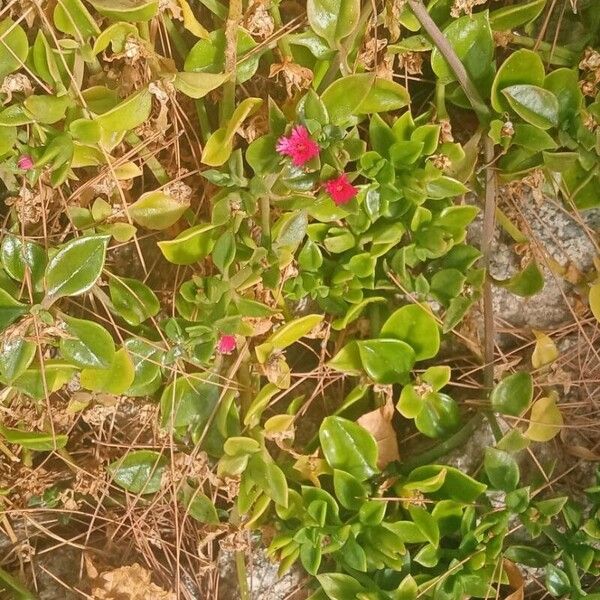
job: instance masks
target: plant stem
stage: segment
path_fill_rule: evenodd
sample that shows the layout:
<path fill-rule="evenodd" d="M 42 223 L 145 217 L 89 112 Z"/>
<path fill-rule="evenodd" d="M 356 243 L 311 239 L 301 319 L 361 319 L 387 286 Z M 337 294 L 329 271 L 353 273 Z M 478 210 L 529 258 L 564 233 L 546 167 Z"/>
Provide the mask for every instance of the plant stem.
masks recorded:
<path fill-rule="evenodd" d="M 270 222 L 270 199 L 268 195 L 262 195 L 259 201 L 260 205 L 260 214 L 262 234 L 262 242 L 265 247 L 269 248 L 271 243 Z"/>
<path fill-rule="evenodd" d="M 225 31 L 226 46 L 225 49 L 225 70 L 230 76 L 223 86 L 223 97 L 221 109 L 221 125 L 222 127 L 234 112 L 235 106 L 236 73 L 237 51 L 237 36 L 239 23 L 241 20 L 243 11 L 242 4 L 242 0 L 230 0 L 228 17 L 226 22 Z"/>
<path fill-rule="evenodd" d="M 465 443 L 473 433 L 481 424 L 484 418 L 482 413 L 477 413 L 455 434 L 443 442 L 435 446 L 429 450 L 399 465 L 397 472 L 401 474 L 406 474 L 420 466 L 431 463 L 441 457 L 444 456 Z"/>
<path fill-rule="evenodd" d="M 454 50 L 437 25 L 430 16 L 424 4 L 419 0 L 407 0 L 413 12 L 444 58 L 454 73 L 481 122 L 486 123 L 490 117 L 490 112 L 488 107 L 482 99 L 473 83 L 470 79 L 464 66 L 456 54 Z"/>
<path fill-rule="evenodd" d="M 245 553 L 239 550 L 235 552 L 235 560 L 238 585 L 240 596 L 240 600 L 251 600 L 250 591 L 248 586 L 246 565 L 245 560 Z"/>
<path fill-rule="evenodd" d="M 293 55 L 288 41 L 285 36 L 278 39 L 277 44 L 282 56 L 283 62 L 293 62 Z M 272 2 L 271 6 L 269 10 L 273 19 L 274 24 L 277 29 L 281 29 L 283 26 L 281 15 L 278 2 Z"/>

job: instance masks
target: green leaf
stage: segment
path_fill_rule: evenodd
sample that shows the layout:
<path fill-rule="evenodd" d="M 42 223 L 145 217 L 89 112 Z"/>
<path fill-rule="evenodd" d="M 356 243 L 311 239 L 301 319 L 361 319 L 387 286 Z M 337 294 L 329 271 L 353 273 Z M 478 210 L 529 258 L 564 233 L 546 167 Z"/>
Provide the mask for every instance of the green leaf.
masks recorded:
<path fill-rule="evenodd" d="M 41 291 L 42 287 L 42 280 L 47 261 L 46 254 L 44 248 L 38 244 L 22 239 L 18 236 L 9 234 L 4 236 L 0 251 L 2 265 L 7 273 L 14 279 L 18 281 L 24 281 L 27 272 L 29 272 L 36 291 Z"/>
<path fill-rule="evenodd" d="M 378 113 L 391 111 L 400 109 L 408 105 L 410 101 L 410 97 L 405 87 L 395 82 L 380 78 L 375 78 L 372 85 L 364 98 L 355 111 L 360 114 L 365 113 Z"/>
<path fill-rule="evenodd" d="M 512 109 L 527 122 L 543 129 L 548 129 L 559 124 L 559 105 L 557 97 L 553 93 L 535 85 L 529 85 L 519 84 L 506 87 L 502 91 Z"/>
<path fill-rule="evenodd" d="M 161 426 L 165 428 L 188 431 L 192 429 L 203 429 L 218 402 L 220 394 L 220 388 L 207 380 L 189 376 L 181 377 L 165 388 L 162 394 L 160 402 L 161 414 Z"/>
<path fill-rule="evenodd" d="M 168 463 L 167 458 L 162 455 L 158 452 L 146 450 L 142 450 L 129 453 L 122 458 L 108 465 L 107 469 L 116 484 L 128 491 L 134 494 L 150 494 L 155 493 L 160 489 L 163 472 Z"/>
<path fill-rule="evenodd" d="M 124 393 L 130 386 L 133 382 L 135 374 L 133 362 L 126 349 L 122 348 L 115 353 L 112 364 L 107 369 L 85 368 L 81 371 L 80 380 L 82 387 L 95 392 L 101 392 L 118 395 Z"/>
<path fill-rule="evenodd" d="M 331 368 L 350 375 L 358 375 L 362 374 L 362 362 L 359 350 L 358 344 L 356 341 L 352 341 L 342 348 L 327 364 Z"/>
<path fill-rule="evenodd" d="M 84 320 L 62 315 L 65 326 L 66 337 L 61 337 L 59 344 L 61 355 L 67 360 L 77 366 L 104 369 L 110 368 L 114 360 L 115 354 L 115 345 L 112 337 L 108 331 L 99 324 L 88 320 Z"/>
<path fill-rule="evenodd" d="M 340 41 L 352 33 L 357 26 L 361 11 L 360 0 L 307 0 L 306 9 L 309 24 L 313 31 L 328 41 L 331 48 L 337 48 Z"/>
<path fill-rule="evenodd" d="M 131 95 L 112 108 L 95 118 L 105 132 L 113 133 L 132 130 L 148 120 L 151 111 L 152 103 L 152 96 L 146 87 Z"/>
<path fill-rule="evenodd" d="M 18 579 L 0 567 L 0 592 L 6 591 L 6 592 L 10 591 L 14 595 L 10 596 L 16 600 L 38 600 L 38 597 L 32 593 L 22 585 Z"/>
<path fill-rule="evenodd" d="M 124 21 L 133 22 L 148 21 L 158 14 L 158 0 L 86 0 L 102 15 L 117 21 Z"/>
<path fill-rule="evenodd" d="M 504 553 L 504 556 L 513 562 L 531 567 L 539 568 L 544 566 L 551 559 L 550 555 L 530 546 L 516 545 L 512 545 L 507 548 Z"/>
<path fill-rule="evenodd" d="M 178 72 L 175 77 L 173 84 L 175 88 L 191 98 L 198 99 L 202 98 L 212 91 L 216 89 L 229 79 L 229 75 L 224 73 L 190 72 Z"/>
<path fill-rule="evenodd" d="M 560 598 L 572 591 L 571 583 L 567 574 L 562 570 L 551 563 L 546 564 L 546 574 L 545 581 L 546 587 L 549 593 L 556 598 Z"/>
<path fill-rule="evenodd" d="M 579 86 L 579 77 L 577 69 L 559 68 L 554 70 L 547 75 L 543 83 L 543 87 L 554 94 L 558 100 L 559 108 L 559 124 L 567 123 L 578 115 L 583 103 L 583 95 Z"/>
<path fill-rule="evenodd" d="M 525 432 L 525 437 L 536 442 L 546 442 L 554 438 L 560 431 L 564 423 L 562 415 L 556 404 L 555 396 L 551 395 L 552 396 L 539 398 L 533 405 L 529 419 L 529 424 L 528 428 Z"/>
<path fill-rule="evenodd" d="M 110 297 L 115 311 L 130 325 L 137 326 L 147 319 L 156 315 L 160 309 L 160 304 L 154 292 L 146 285 L 139 280 L 111 275 L 109 282 Z"/>
<path fill-rule="evenodd" d="M 377 465 L 378 448 L 376 442 L 369 432 L 357 424 L 341 417 L 335 416 L 328 416 L 323 421 L 319 430 L 319 437 L 324 456 L 328 463 L 332 468 L 341 470 L 351 474 L 360 482 L 371 477 L 378 472 Z"/>
<path fill-rule="evenodd" d="M 12 384 L 12 386 L 27 395 L 36 400 L 46 399 L 49 394 L 58 390 L 72 378 L 76 370 L 74 366 L 61 361 L 51 359 L 44 361 L 43 368 L 38 365 L 35 365 L 29 368 L 19 377 Z"/>
<path fill-rule="evenodd" d="M 413 521 L 429 542 L 434 548 L 438 548 L 440 537 L 440 532 L 437 522 L 434 517 L 423 508 L 416 506 L 410 506 L 408 509 L 410 515 Z"/>
<path fill-rule="evenodd" d="M 93 18 L 80 0 L 60 0 L 55 7 L 53 15 L 54 24 L 58 30 L 74 37 L 81 42 L 100 34 L 100 30 Z"/>
<path fill-rule="evenodd" d="M 491 12 L 489 16 L 490 24 L 494 31 L 504 31 L 513 30 L 526 24 L 537 18 L 543 10 L 547 0 L 535 0 L 522 4 L 516 4 L 498 9 Z"/>
<path fill-rule="evenodd" d="M 387 384 L 403 382 L 414 364 L 415 360 L 415 353 L 411 346 L 401 340 L 393 339 L 376 339 L 356 342 L 363 368 L 374 381 L 381 384 Z"/>
<path fill-rule="evenodd" d="M 422 409 L 415 418 L 415 425 L 422 433 L 432 438 L 442 437 L 451 433 L 458 427 L 460 421 L 458 405 L 450 396 L 436 392 L 425 395 Z"/>
<path fill-rule="evenodd" d="M 359 112 L 359 108 L 367 96 L 376 78 L 371 74 L 365 73 L 343 76 L 333 82 L 322 94 L 321 99 L 327 110 L 332 124 L 337 125 L 342 125 L 348 121 L 351 117 Z"/>
<path fill-rule="evenodd" d="M 431 497 L 438 499 L 450 499 L 460 502 L 469 504 L 474 502 L 488 487 L 465 474 L 456 468 L 445 465 L 427 465 L 413 470 L 408 477 L 408 482 L 426 480 L 439 474 L 443 470 L 447 471 L 443 484 L 438 491 L 431 493 Z"/>
<path fill-rule="evenodd" d="M 44 124 L 53 124 L 63 119 L 70 102 L 69 96 L 61 96 L 31 95 L 24 100 L 23 104 L 28 113 L 38 122 Z"/>
<path fill-rule="evenodd" d="M 63 434 L 57 435 L 53 435 L 52 433 L 24 431 L 18 429 L 8 428 L 0 425 L 0 435 L 9 443 L 19 445 L 27 449 L 35 451 L 51 451 L 65 447 L 68 441 L 68 436 Z"/>
<path fill-rule="evenodd" d="M 212 258 L 215 265 L 223 275 L 227 272 L 235 257 L 236 251 L 235 234 L 228 230 L 221 235 L 216 241 L 212 254 Z"/>
<path fill-rule="evenodd" d="M 402 390 L 397 405 L 398 411 L 406 418 L 411 419 L 415 418 L 422 410 L 424 406 L 424 399 L 417 392 L 413 385 L 405 385 Z"/>
<path fill-rule="evenodd" d="M 509 110 L 510 106 L 501 93 L 503 89 L 518 84 L 529 84 L 539 86 L 543 86 L 545 74 L 544 65 L 538 53 L 527 49 L 521 49 L 510 54 L 500 67 L 494 79 L 491 92 L 491 99 L 492 107 L 499 113 Z"/>
<path fill-rule="evenodd" d="M 189 265 L 201 260 L 207 256 L 211 251 L 215 242 L 215 225 L 208 223 L 204 223 L 192 227 L 185 230 L 172 240 L 158 242 L 158 245 L 165 258 L 170 262 L 177 265 Z"/>
<path fill-rule="evenodd" d="M 208 39 L 199 39 L 187 54 L 184 64 L 185 72 L 202 73 L 222 76 L 225 69 L 226 38 L 224 29 L 217 29 L 209 33 Z M 236 76 L 236 83 L 244 83 L 254 75 L 259 65 L 261 55 L 260 48 L 257 48 L 257 44 L 249 33 L 240 27 L 237 33 L 236 53 L 237 57 Z M 212 83 L 216 81 L 212 76 L 207 82 Z M 186 93 L 185 89 L 181 90 Z"/>
<path fill-rule="evenodd" d="M 418 592 L 418 586 L 415 580 L 412 575 L 408 574 L 404 578 L 400 583 L 395 593 L 395 600 L 416 600 Z"/>
<path fill-rule="evenodd" d="M 496 285 L 504 288 L 516 295 L 523 297 L 530 297 L 540 292 L 544 286 L 544 280 L 543 275 L 535 261 L 532 261 L 520 272 L 505 280 L 495 280 Z"/>
<path fill-rule="evenodd" d="M 471 16 L 469 15 L 452 20 L 448 26 L 443 30 L 444 35 L 454 49 L 471 79 L 478 85 L 486 83 L 493 75 L 493 66 L 494 44 L 491 29 L 489 24 L 487 12 L 481 12 Z M 438 77 L 440 83 L 449 83 L 456 80 L 454 72 L 446 62 L 437 47 L 432 51 L 431 65 L 434 72 Z"/>
<path fill-rule="evenodd" d="M 246 473 L 263 491 L 268 496 L 279 505 L 283 506 L 284 508 L 288 506 L 288 489 L 286 477 L 281 469 L 274 463 L 270 457 L 266 461 L 262 454 L 258 453 L 251 456 L 249 460 Z"/>
<path fill-rule="evenodd" d="M 21 68 L 25 61 L 29 50 L 27 36 L 24 30 L 19 24 L 15 24 L 9 17 L 0 22 L 0 80 L 8 74 L 16 70 Z"/>
<path fill-rule="evenodd" d="M 493 410 L 502 414 L 506 414 L 514 416 L 519 416 L 529 407 L 533 397 L 533 380 L 531 375 L 526 372 L 517 372 L 504 378 L 496 385 L 491 394 L 490 399 Z"/>
<path fill-rule="evenodd" d="M 187 513 L 196 520 L 202 523 L 215 524 L 219 524 L 219 518 L 214 504 L 199 488 L 195 489 L 188 485 L 184 485 L 179 496 L 180 500 L 186 509 Z"/>
<path fill-rule="evenodd" d="M 291 321 L 282 326 L 269 336 L 265 342 L 255 348 L 255 351 L 259 362 L 264 363 L 272 352 L 276 350 L 282 350 L 296 342 L 309 333 L 318 325 L 323 321 L 323 315 L 311 314 Z"/>
<path fill-rule="evenodd" d="M 27 313 L 29 309 L 29 307 L 17 301 L 7 292 L 4 289 L 0 288 L 0 331 L 4 330 L 21 316 Z"/>
<path fill-rule="evenodd" d="M 92 287 L 100 275 L 104 265 L 109 236 L 102 236 L 94 235 L 70 240 L 49 260 L 45 273 L 46 297 L 43 302 L 48 306 L 59 298 L 66 296 L 74 296 L 82 294 Z"/>
<path fill-rule="evenodd" d="M 244 120 L 258 108 L 263 101 L 259 98 L 247 98 L 238 105 L 231 117 L 227 122 L 225 126 L 218 129 L 209 137 L 204 147 L 201 161 L 208 166 L 222 166 L 229 158 L 232 151 L 234 136 L 239 129 Z"/>
<path fill-rule="evenodd" d="M 365 489 L 358 479 L 348 472 L 337 469 L 334 469 L 333 477 L 333 481 L 335 493 L 341 505 L 346 508 L 351 510 L 355 510 L 357 506 L 366 498 L 366 493 Z"/>
<path fill-rule="evenodd" d="M 357 580 L 350 576 L 340 573 L 321 573 L 316 576 L 324 592 L 330 600 L 348 600 L 358 598 L 358 594 L 367 591 Z"/>
<path fill-rule="evenodd" d="M 433 358 L 439 350 L 440 341 L 439 328 L 433 316 L 424 308 L 419 305 L 414 304 L 402 307 L 395 311 L 384 324 L 381 330 L 381 337 L 400 339 L 413 348 L 415 355 L 415 360 L 422 360 Z"/>
<path fill-rule="evenodd" d="M 163 352 L 157 346 L 141 338 L 129 338 L 124 342 L 124 346 L 131 358 L 134 366 L 134 379 L 130 386 L 123 395 L 136 397 L 152 395 L 162 386 L 161 360 Z"/>
<path fill-rule="evenodd" d="M 176 223 L 183 214 L 190 206 L 189 199 L 183 200 L 172 196 L 162 191 L 158 190 L 145 193 L 134 203 L 128 207 L 130 216 L 136 224 L 151 230 L 161 230 L 166 229 Z"/>
<path fill-rule="evenodd" d="M 502 491 L 509 492 L 515 490 L 519 482 L 520 474 L 518 465 L 514 458 L 507 452 L 489 447 L 485 449 L 484 466 L 487 477 L 494 488 Z"/>
<path fill-rule="evenodd" d="M 37 352 L 37 344 L 20 337 L 5 337 L 0 346 L 0 375 L 10 383 L 23 374 L 30 365 L 34 358 Z"/>

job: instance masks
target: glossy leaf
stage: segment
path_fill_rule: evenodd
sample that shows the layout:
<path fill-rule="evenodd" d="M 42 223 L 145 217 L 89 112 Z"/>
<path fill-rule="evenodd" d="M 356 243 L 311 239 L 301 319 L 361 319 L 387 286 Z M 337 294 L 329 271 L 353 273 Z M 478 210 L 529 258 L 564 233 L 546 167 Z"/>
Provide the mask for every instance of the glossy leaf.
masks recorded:
<path fill-rule="evenodd" d="M 519 482 L 520 474 L 518 465 L 514 458 L 507 452 L 489 447 L 485 449 L 484 466 L 485 472 L 490 482 L 495 489 L 501 490 L 508 492 L 515 490 Z"/>
<path fill-rule="evenodd" d="M 135 129 L 136 127 L 145 122 L 149 118 L 152 105 L 152 96 L 146 87 L 128 97 L 115 106 L 98 116 L 96 120 L 105 132 L 112 133 Z"/>
<path fill-rule="evenodd" d="M 493 410 L 500 413 L 515 416 L 520 416 L 529 406 L 533 397 L 533 380 L 530 374 L 526 372 L 518 372 L 505 377 L 496 385 L 491 394 L 490 399 Z"/>
<path fill-rule="evenodd" d="M 558 124 L 559 120 L 559 105 L 558 100 L 553 93 L 535 85 L 519 84 L 505 87 L 502 91 L 512 109 L 527 122 L 543 129 L 548 129 Z"/>
<path fill-rule="evenodd" d="M 160 488 L 163 473 L 168 463 L 167 458 L 158 452 L 147 450 L 141 450 L 128 453 L 122 458 L 115 461 L 108 465 L 107 470 L 112 477 L 114 483 L 126 490 L 134 494 L 149 494 L 156 493 Z"/>
<path fill-rule="evenodd" d="M 219 524 L 219 518 L 214 503 L 199 489 L 194 489 L 187 485 L 182 488 L 179 498 L 186 509 L 187 514 L 196 520 L 202 523 L 215 524 Z"/>
<path fill-rule="evenodd" d="M 415 418 L 415 425 L 422 433 L 432 438 L 442 437 L 451 433 L 456 430 L 460 422 L 458 405 L 454 399 L 447 395 L 442 393 L 435 392 L 425 396 L 422 408 Z"/>
<path fill-rule="evenodd" d="M 357 26 L 360 15 L 360 0 L 307 0 L 306 10 L 309 23 L 314 32 L 329 42 L 331 47 L 335 48 L 340 41 L 352 33 Z"/>
<path fill-rule="evenodd" d="M 507 100 L 501 93 L 503 89 L 518 84 L 528 84 L 538 86 L 543 86 L 545 74 L 544 66 L 539 54 L 531 50 L 525 49 L 521 49 L 509 55 L 499 68 L 493 83 L 491 93 L 491 99 L 492 107 L 498 112 L 508 111 L 510 107 Z"/>
<path fill-rule="evenodd" d="M 415 360 L 423 360 L 434 357 L 438 353 L 440 341 L 439 328 L 430 312 L 416 304 L 402 307 L 394 312 L 383 325 L 381 331 L 381 336 L 401 340 L 413 348 L 415 355 Z"/>
<path fill-rule="evenodd" d="M 506 31 L 511 30 L 526 24 L 534 20 L 540 15 L 546 4 L 547 0 L 533 0 L 529 2 L 516 4 L 491 11 L 489 18 L 491 27 L 495 31 Z"/>
<path fill-rule="evenodd" d="M 133 363 L 130 356 L 123 347 L 115 353 L 112 364 L 107 368 L 85 368 L 81 371 L 80 378 L 82 387 L 94 391 L 118 395 L 124 393 L 134 381 L 135 372 Z"/>
<path fill-rule="evenodd" d="M 80 367 L 107 369 L 112 365 L 115 355 L 115 345 L 112 337 L 108 331 L 99 324 L 92 321 L 80 319 L 63 315 L 62 319 L 65 325 L 65 337 L 61 337 L 59 344 L 60 351 L 63 358 Z"/>
<path fill-rule="evenodd" d="M 134 368 L 134 378 L 130 386 L 124 393 L 126 396 L 141 396 L 152 395 L 161 387 L 162 383 L 161 362 L 162 352 L 157 346 L 141 338 L 131 338 L 125 341 L 124 346 L 131 358 Z"/>
<path fill-rule="evenodd" d="M 128 207 L 130 216 L 136 224 L 151 230 L 161 230 L 166 229 L 176 223 L 183 214 L 190 206 L 189 199 L 183 200 L 174 197 L 164 192 L 158 190 L 145 193 L 134 203 Z"/>
<path fill-rule="evenodd" d="M 42 279 L 47 261 L 46 254 L 43 247 L 38 244 L 22 239 L 15 235 L 5 235 L 2 241 L 0 252 L 2 265 L 7 273 L 14 279 L 18 281 L 24 281 L 27 272 L 30 273 L 31 279 L 34 285 L 35 291 L 41 291 L 42 283 Z"/>
<path fill-rule="evenodd" d="M 359 481 L 363 481 L 377 473 L 377 445 L 373 437 L 364 429 L 355 423 L 341 417 L 329 416 L 324 419 L 319 430 L 319 437 L 324 456 L 328 463 L 332 468 L 344 471 L 352 475 Z"/>
<path fill-rule="evenodd" d="M 544 280 L 543 275 L 535 261 L 532 261 L 521 271 L 508 279 L 500 281 L 496 280 L 495 283 L 516 295 L 524 297 L 529 297 L 535 295 L 543 289 L 544 285 Z"/>
<path fill-rule="evenodd" d="M 216 89 L 229 79 L 229 75 L 221 73 L 187 72 L 180 72 L 176 74 L 173 83 L 175 88 L 190 97 L 196 99 L 202 98 L 212 91 Z"/>
<path fill-rule="evenodd" d="M 331 123 L 335 125 L 341 125 L 348 121 L 352 115 L 357 114 L 359 108 L 367 96 L 373 85 L 375 80 L 374 76 L 366 73 L 358 74 L 348 75 L 333 82 L 322 94 L 321 99 L 329 115 Z"/>
<path fill-rule="evenodd" d="M 146 285 L 139 280 L 111 275 L 109 282 L 110 297 L 115 311 L 129 324 L 135 326 L 139 325 L 147 319 L 156 315 L 160 309 L 160 304 L 154 292 Z"/>
<path fill-rule="evenodd" d="M 59 298 L 65 296 L 72 296 L 79 295 L 89 290 L 94 284 L 100 275 L 104 264 L 107 245 L 110 237 L 93 235 L 70 240 L 55 254 L 51 258 L 48 263 L 45 274 L 46 296 L 45 302 L 49 305 Z"/>
<path fill-rule="evenodd" d="M 7 337 L 1 342 L 0 349 L 0 375 L 10 383 L 24 373 L 27 368 L 29 367 L 37 353 L 37 344 L 32 341 L 18 337 Z"/>
<path fill-rule="evenodd" d="M 362 365 L 367 374 L 376 382 L 382 384 L 387 384 L 403 382 L 414 364 L 415 360 L 415 354 L 411 346 L 400 340 L 392 339 L 376 339 L 357 342 L 358 349 Z"/>
<path fill-rule="evenodd" d="M 256 347 L 255 351 L 259 362 L 263 363 L 274 350 L 282 350 L 301 339 L 309 333 L 322 322 L 324 316 L 320 315 L 314 314 L 298 318 L 287 323 L 278 329 L 262 344 Z"/>
<path fill-rule="evenodd" d="M 192 264 L 204 258 L 209 254 L 215 244 L 214 225 L 210 223 L 203 223 L 185 230 L 172 240 L 158 242 L 158 245 L 165 258 L 171 263 L 178 265 L 187 265 Z"/>

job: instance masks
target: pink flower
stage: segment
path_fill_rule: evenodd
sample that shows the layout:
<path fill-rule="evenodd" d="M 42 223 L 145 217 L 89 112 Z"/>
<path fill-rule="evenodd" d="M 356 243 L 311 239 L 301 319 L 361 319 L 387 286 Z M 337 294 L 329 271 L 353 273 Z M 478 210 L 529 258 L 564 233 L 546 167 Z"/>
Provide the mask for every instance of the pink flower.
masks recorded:
<path fill-rule="evenodd" d="M 34 164 L 34 162 L 31 156 L 25 154 L 21 156 L 20 156 L 17 162 L 17 165 L 19 169 L 24 170 L 28 170 L 32 168 Z"/>
<path fill-rule="evenodd" d="M 219 340 L 217 345 L 217 349 L 219 353 L 224 354 L 231 354 L 236 348 L 236 340 L 235 336 L 231 335 L 222 335 Z"/>
<path fill-rule="evenodd" d="M 334 201 L 336 205 L 342 205 L 347 203 L 358 194 L 358 189 L 350 183 L 346 174 L 344 172 L 338 177 L 325 182 L 324 185 L 327 192 Z"/>
<path fill-rule="evenodd" d="M 279 154 L 291 157 L 292 163 L 296 166 L 301 166 L 319 154 L 319 146 L 310 136 L 308 131 L 303 125 L 298 125 L 292 129 L 291 134 L 287 137 L 281 137 L 278 141 L 276 149 Z"/>

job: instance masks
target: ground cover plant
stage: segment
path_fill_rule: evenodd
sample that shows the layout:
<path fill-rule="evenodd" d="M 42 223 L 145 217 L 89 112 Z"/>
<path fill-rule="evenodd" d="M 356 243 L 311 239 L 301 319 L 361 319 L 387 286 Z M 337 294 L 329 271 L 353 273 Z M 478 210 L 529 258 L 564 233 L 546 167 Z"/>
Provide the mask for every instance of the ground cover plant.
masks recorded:
<path fill-rule="evenodd" d="M 600 364 L 600 11 L 595 0 L 229 0 L 7 0 L 0 8 L 0 595 L 10 599 L 306 598 L 314 600 L 460 600 L 466 598 L 600 598 L 600 439 L 598 435 Z M 524 316 L 548 291 L 564 311 L 556 321 L 511 321 L 501 302 L 514 302 Z M 576 232 L 567 241 L 542 221 L 551 210 L 550 225 L 566 218 Z M 513 259 L 503 274 L 495 266 L 502 247 Z M 589 249 L 581 261 L 569 256 L 576 243 Z"/>

